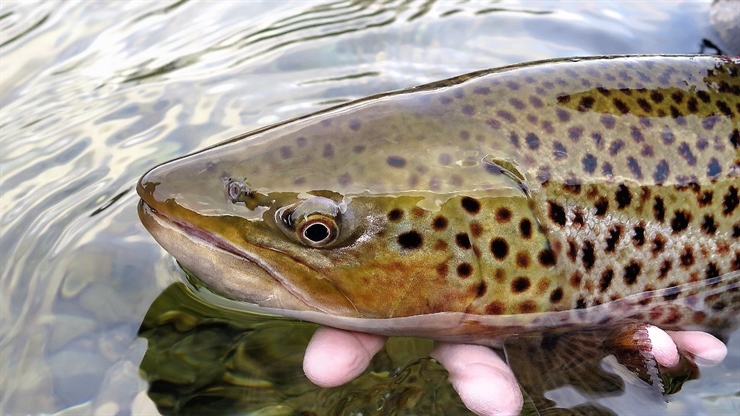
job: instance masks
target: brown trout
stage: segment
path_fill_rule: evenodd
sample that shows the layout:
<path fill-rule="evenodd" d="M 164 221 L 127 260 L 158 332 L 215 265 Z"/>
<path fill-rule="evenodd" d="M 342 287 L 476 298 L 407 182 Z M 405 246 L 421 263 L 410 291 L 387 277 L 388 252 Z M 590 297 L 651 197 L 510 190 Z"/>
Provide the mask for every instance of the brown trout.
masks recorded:
<path fill-rule="evenodd" d="M 389 335 L 415 335 L 441 340 L 495 345 L 506 336 L 557 327 L 591 327 L 627 318 L 669 329 L 724 329 L 737 326 L 740 303 L 740 58 L 701 56 L 625 56 L 546 61 L 477 72 L 407 90 L 373 96 L 252 132 L 152 169 L 138 183 L 140 219 L 158 242 L 211 289 L 228 298 L 259 306 L 262 310 L 346 329 Z"/>

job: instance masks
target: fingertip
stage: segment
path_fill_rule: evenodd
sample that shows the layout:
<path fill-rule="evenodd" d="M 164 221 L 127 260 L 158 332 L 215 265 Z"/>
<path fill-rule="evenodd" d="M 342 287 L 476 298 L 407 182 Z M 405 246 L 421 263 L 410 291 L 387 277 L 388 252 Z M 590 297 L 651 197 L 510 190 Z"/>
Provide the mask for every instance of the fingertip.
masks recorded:
<path fill-rule="evenodd" d="M 334 387 L 347 383 L 362 373 L 368 365 L 374 354 L 382 348 L 386 338 L 379 336 L 352 332 L 323 327 L 315 332 L 306 349 L 303 364 L 303 369 L 306 376 L 315 384 L 322 387 Z"/>
<path fill-rule="evenodd" d="M 458 393 L 466 407 L 478 415 L 483 416 L 516 415 L 521 411 L 523 404 L 523 398 L 515 377 L 512 371 L 494 351 L 484 346 L 447 343 L 437 343 L 431 355 L 437 360 L 448 370 L 450 382 Z"/>
<path fill-rule="evenodd" d="M 646 328 L 651 342 L 653 355 L 659 364 L 665 367 L 673 367 L 679 364 L 680 358 L 676 345 L 671 337 L 663 330 L 657 327 L 651 325 Z"/>
<path fill-rule="evenodd" d="M 458 374 L 451 377 L 451 381 L 467 408 L 480 416 L 492 416 L 519 415 L 523 405 L 523 399 L 517 382 L 513 375 L 509 375 L 497 368 L 489 365 L 476 363 L 466 366 L 466 374 Z"/>
<path fill-rule="evenodd" d="M 728 352 L 727 347 L 724 343 L 712 335 L 705 332 L 697 331 L 671 331 L 668 333 L 678 347 L 692 355 L 696 364 L 707 367 L 716 365 L 723 361 Z"/>

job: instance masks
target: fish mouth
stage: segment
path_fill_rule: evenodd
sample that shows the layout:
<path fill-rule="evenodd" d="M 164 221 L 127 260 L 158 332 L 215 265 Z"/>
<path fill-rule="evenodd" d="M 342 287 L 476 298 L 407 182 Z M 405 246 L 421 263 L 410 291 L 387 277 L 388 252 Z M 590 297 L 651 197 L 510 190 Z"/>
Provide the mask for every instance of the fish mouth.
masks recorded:
<path fill-rule="evenodd" d="M 181 266 L 191 272 L 214 293 L 227 299 L 241 303 L 248 311 L 275 315 L 285 315 L 285 310 L 304 311 L 321 311 L 304 301 L 289 289 L 271 268 L 249 254 L 216 235 L 193 225 L 186 221 L 170 216 L 141 199 L 138 205 L 138 212 L 141 222 L 159 244 L 175 258 Z"/>

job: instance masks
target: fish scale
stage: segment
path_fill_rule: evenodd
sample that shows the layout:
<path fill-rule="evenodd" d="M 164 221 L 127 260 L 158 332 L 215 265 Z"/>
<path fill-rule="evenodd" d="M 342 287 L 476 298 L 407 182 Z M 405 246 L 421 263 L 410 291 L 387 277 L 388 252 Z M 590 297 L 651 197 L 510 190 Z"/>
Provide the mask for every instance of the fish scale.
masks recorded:
<path fill-rule="evenodd" d="M 604 322 L 627 316 L 671 328 L 735 325 L 740 301 L 740 216 L 737 209 L 740 168 L 740 71 L 738 58 L 686 56 L 640 56 L 547 61 L 473 73 L 400 92 L 378 95 L 249 133 L 199 153 L 160 166 L 147 173 L 139 183 L 141 219 L 157 240 L 213 290 L 276 312 L 344 328 L 387 334 L 413 334 L 463 341 L 494 337 L 525 326 Z M 318 219 L 320 224 L 313 229 L 321 243 L 313 244 L 299 228 Z"/>

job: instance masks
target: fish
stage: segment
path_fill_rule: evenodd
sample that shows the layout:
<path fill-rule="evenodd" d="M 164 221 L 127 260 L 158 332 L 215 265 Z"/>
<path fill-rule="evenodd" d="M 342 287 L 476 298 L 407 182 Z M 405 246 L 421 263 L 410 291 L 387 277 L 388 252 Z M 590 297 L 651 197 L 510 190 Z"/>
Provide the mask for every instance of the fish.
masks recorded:
<path fill-rule="evenodd" d="M 437 340 L 497 346 L 513 337 L 549 330 L 602 327 L 627 320 L 669 329 L 712 329 L 716 334 L 738 326 L 740 295 L 740 58 L 725 56 L 608 56 L 549 60 L 479 71 L 405 90 L 376 95 L 256 130 L 151 169 L 137 183 L 139 218 L 153 237 L 208 289 L 251 310 L 296 318 L 338 328 L 385 335 L 421 336 Z"/>

